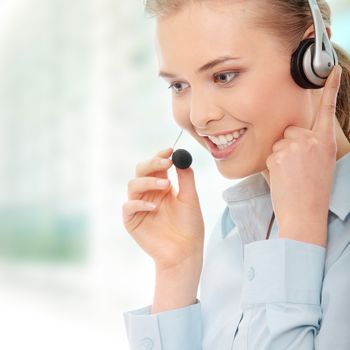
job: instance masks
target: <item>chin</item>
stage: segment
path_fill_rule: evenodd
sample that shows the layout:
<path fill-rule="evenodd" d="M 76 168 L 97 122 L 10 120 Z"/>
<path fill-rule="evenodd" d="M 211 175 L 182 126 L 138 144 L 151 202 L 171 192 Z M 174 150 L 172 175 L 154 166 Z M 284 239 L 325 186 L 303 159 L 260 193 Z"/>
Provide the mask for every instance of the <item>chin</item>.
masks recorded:
<path fill-rule="evenodd" d="M 216 165 L 218 170 L 221 174 L 224 177 L 228 179 L 237 180 L 249 176 L 251 173 L 248 168 L 241 167 L 233 165 L 232 166 L 228 166 L 228 164 L 223 165 L 222 161 L 219 161 L 215 160 Z"/>
<path fill-rule="evenodd" d="M 253 160 L 251 164 L 247 163 L 246 166 L 237 166 L 234 164 L 230 167 L 229 163 L 225 163 L 225 164 L 220 161 L 215 161 L 218 170 L 221 174 L 224 177 L 228 179 L 237 180 L 251 176 L 261 172 L 266 169 L 266 165 L 261 165 L 263 166 L 258 167 L 255 165 L 254 167 L 254 162 Z"/>

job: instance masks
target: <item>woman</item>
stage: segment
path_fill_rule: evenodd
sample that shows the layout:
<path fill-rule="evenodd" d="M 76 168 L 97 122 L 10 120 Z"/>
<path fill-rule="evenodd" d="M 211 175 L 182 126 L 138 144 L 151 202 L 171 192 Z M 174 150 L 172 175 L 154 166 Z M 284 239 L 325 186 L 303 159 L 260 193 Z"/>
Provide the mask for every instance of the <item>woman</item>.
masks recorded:
<path fill-rule="evenodd" d="M 228 179 L 246 178 L 224 191 L 223 198 L 228 203 L 209 238 L 205 259 L 203 259 L 204 224 L 192 169 L 177 169 L 179 192 L 175 191 L 167 177 L 172 149 L 162 150 L 151 159 L 136 164 L 136 177 L 128 183 L 128 201 L 122 206 L 124 225 L 135 240 L 154 260 L 156 269 L 156 283 L 153 304 L 124 314 L 131 349 L 227 350 L 234 349 L 275 350 L 350 349 L 350 336 L 348 330 L 350 323 L 350 214 L 350 71 L 350 59 L 340 48 L 334 45 L 339 61 L 328 77 L 325 86 L 319 89 L 307 89 L 300 86 L 291 75 L 291 57 L 301 41 L 316 37 L 308 1 L 262 0 L 239 1 L 235 0 L 217 1 L 147 0 L 145 9 L 157 18 L 156 46 L 161 76 L 168 81 L 172 90 L 173 114 L 177 123 L 191 134 L 206 150 L 210 151 L 221 174 Z M 318 1 L 319 6 L 330 38 L 330 9 L 325 1 Z M 201 295 L 197 300 L 198 287 Z"/>

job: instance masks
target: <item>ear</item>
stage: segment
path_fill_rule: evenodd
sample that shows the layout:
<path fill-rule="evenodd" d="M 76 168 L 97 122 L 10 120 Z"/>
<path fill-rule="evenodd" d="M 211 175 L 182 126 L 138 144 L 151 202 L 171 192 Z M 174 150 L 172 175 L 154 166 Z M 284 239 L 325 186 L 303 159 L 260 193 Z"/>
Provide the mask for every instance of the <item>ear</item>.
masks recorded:
<path fill-rule="evenodd" d="M 303 37 L 302 40 L 310 38 L 314 38 L 315 36 L 314 27 L 312 24 L 305 32 Z M 328 25 L 324 25 L 326 26 L 326 30 L 329 38 L 331 41 L 332 31 L 331 33 L 331 29 Z"/>

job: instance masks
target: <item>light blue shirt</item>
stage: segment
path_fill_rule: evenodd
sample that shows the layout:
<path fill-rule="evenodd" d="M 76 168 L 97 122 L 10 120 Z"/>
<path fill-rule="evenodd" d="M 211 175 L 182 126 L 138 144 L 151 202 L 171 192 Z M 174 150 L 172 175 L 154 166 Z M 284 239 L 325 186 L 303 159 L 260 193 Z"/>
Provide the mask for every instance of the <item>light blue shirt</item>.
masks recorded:
<path fill-rule="evenodd" d="M 350 214 L 350 152 L 337 160 L 328 212 L 328 240 L 326 248 L 316 245 L 288 239 L 278 239 L 278 227 L 275 219 L 269 239 L 265 238 L 273 210 L 269 187 L 260 172 L 248 177 L 223 191 L 223 198 L 227 203 L 207 242 L 199 288 L 200 295 L 196 303 L 182 308 L 151 314 L 151 305 L 123 313 L 128 338 L 131 350 L 244 350 L 350 350 Z"/>

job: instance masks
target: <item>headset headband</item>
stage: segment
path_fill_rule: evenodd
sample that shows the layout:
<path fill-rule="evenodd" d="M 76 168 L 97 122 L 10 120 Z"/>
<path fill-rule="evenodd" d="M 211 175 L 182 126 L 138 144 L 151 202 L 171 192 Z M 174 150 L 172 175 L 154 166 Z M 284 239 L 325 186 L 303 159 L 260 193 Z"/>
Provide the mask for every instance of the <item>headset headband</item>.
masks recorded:
<path fill-rule="evenodd" d="M 308 0 L 312 15 L 313 19 L 315 35 L 315 51 L 312 64 L 315 72 L 319 77 L 327 78 L 331 71 L 334 65 L 338 64 L 338 60 L 337 55 L 329 39 L 323 19 L 318 5 L 317 0 Z"/>

